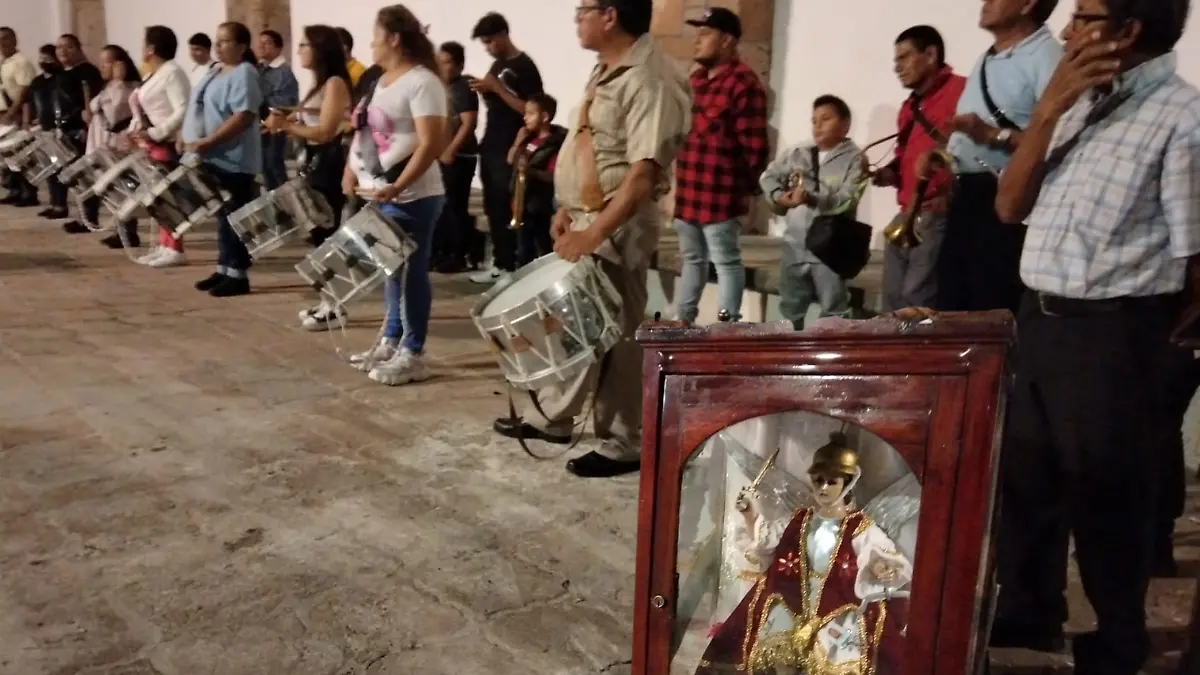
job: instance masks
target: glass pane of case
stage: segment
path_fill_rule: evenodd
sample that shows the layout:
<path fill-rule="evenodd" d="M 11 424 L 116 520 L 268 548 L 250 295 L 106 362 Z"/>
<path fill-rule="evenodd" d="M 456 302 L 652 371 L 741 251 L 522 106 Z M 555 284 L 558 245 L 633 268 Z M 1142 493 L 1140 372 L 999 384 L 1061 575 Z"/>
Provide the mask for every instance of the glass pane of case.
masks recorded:
<path fill-rule="evenodd" d="M 870 432 L 815 413 L 789 412 L 751 419 L 729 427 L 707 440 L 684 468 L 680 510 L 676 620 L 671 675 L 858 675 L 902 672 L 921 485 L 897 451 Z"/>

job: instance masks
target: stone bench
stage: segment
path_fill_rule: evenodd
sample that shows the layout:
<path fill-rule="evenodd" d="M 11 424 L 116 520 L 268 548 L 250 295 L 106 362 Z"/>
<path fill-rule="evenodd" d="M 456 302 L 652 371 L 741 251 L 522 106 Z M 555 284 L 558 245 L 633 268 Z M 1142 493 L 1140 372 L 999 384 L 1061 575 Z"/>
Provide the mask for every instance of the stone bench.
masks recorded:
<path fill-rule="evenodd" d="M 741 312 L 744 320 L 755 322 L 776 320 L 782 317 L 779 312 L 779 280 L 782 240 L 776 237 L 744 234 L 741 238 L 743 264 L 746 269 L 746 285 Z M 675 289 L 682 265 L 677 236 L 673 231 L 664 230 L 651 266 L 647 317 L 659 311 L 664 316 L 674 316 Z M 857 316 L 869 315 L 878 311 L 881 305 L 882 252 L 873 252 L 872 260 L 864 270 L 851 284 L 851 305 Z M 700 303 L 700 323 L 710 323 L 716 320 L 717 306 L 715 269 L 710 265 L 709 280 Z M 483 216 L 482 191 L 476 187 L 472 192 L 468 211 L 477 218 L 478 228 L 486 232 L 487 226 Z"/>

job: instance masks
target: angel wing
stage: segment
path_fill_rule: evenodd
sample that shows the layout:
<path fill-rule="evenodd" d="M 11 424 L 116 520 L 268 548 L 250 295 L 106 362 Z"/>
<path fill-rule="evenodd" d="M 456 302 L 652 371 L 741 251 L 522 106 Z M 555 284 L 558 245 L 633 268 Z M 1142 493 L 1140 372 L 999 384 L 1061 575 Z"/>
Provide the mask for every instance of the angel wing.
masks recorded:
<path fill-rule="evenodd" d="M 765 511 L 783 517 L 801 507 L 812 503 L 812 491 L 809 482 L 782 469 L 777 465 L 766 473 L 758 488 L 759 500 Z M 760 472 L 767 459 L 750 451 L 731 434 L 721 430 L 722 438 L 725 442 L 726 451 L 738 469 L 747 477 L 754 477 Z"/>
<path fill-rule="evenodd" d="M 869 501 L 862 509 L 897 546 L 909 560 L 913 560 L 915 555 L 915 531 L 920 508 L 921 486 L 914 474 L 908 473 L 885 488 Z"/>

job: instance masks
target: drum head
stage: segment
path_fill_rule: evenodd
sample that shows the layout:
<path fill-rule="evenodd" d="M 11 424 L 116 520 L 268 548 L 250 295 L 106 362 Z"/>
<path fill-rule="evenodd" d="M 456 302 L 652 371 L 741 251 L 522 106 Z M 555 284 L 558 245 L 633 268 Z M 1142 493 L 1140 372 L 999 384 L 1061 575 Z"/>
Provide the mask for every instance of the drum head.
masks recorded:
<path fill-rule="evenodd" d="M 534 297 L 560 281 L 575 267 L 574 263 L 568 262 L 556 256 L 541 263 L 535 261 L 524 275 L 520 269 L 510 284 L 503 288 L 481 311 L 480 317 L 490 317 L 499 315 Z"/>

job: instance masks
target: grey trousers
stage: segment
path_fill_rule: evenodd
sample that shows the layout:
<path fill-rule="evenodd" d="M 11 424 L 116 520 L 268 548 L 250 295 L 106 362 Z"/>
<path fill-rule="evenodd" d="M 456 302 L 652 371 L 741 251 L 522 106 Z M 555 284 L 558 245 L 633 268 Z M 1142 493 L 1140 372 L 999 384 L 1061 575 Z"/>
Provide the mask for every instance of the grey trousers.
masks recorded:
<path fill-rule="evenodd" d="M 641 447 L 642 386 L 642 350 L 633 337 L 643 321 L 648 300 L 647 277 L 650 254 L 656 247 L 661 223 L 654 221 L 647 223 L 629 222 L 597 252 L 600 268 L 623 300 L 623 337 L 606 355 L 607 361 L 597 390 L 597 381 L 601 374 L 601 363 L 595 364 L 571 381 L 536 392 L 544 417 L 529 403 L 519 413 L 526 422 L 544 431 L 559 434 L 570 434 L 578 417 L 584 413 L 589 398 L 595 393 L 592 413 L 595 437 L 603 441 L 611 440 L 616 442 L 603 444 L 594 451 L 610 459 L 624 461 L 638 459 Z"/>
<path fill-rule="evenodd" d="M 883 312 L 889 312 L 908 307 L 923 307 L 936 308 L 938 300 L 938 279 L 937 264 L 946 230 L 946 218 L 939 215 L 923 215 L 917 225 L 923 243 L 910 249 L 902 249 L 889 243 L 885 244 L 882 286 L 883 294 Z"/>
<path fill-rule="evenodd" d="M 820 306 L 822 317 L 833 316 L 846 316 L 849 311 L 849 294 L 847 281 L 821 262 L 817 261 L 806 251 L 798 251 L 792 246 L 784 245 L 780 275 L 780 313 L 786 319 L 793 322 L 803 322 L 811 304 L 816 301 Z"/>

